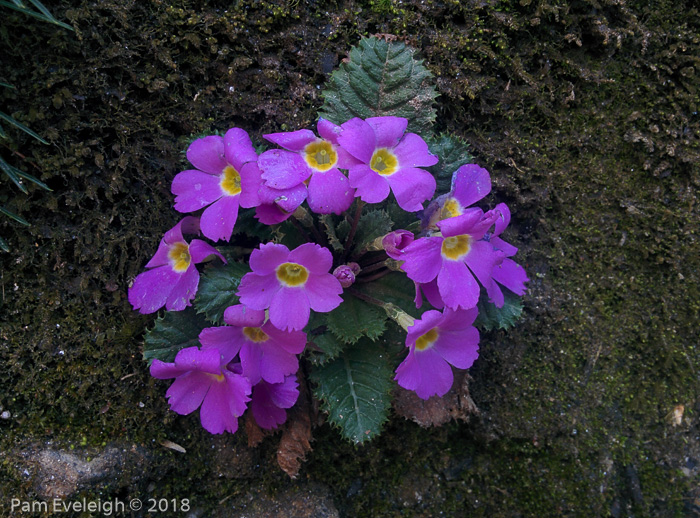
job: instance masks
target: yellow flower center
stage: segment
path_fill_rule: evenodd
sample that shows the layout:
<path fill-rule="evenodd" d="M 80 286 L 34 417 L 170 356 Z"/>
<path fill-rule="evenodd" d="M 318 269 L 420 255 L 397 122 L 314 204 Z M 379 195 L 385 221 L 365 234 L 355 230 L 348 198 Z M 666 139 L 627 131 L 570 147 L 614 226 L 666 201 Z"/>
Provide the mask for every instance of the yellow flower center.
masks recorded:
<path fill-rule="evenodd" d="M 284 263 L 276 268 L 276 275 L 278 279 L 284 286 L 291 287 L 303 286 L 308 279 L 309 273 L 305 267 L 296 263 Z"/>
<path fill-rule="evenodd" d="M 308 165 L 314 169 L 325 172 L 334 167 L 337 162 L 337 154 L 332 145 L 331 142 L 324 140 L 318 140 L 308 144 L 304 149 L 304 157 Z"/>
<path fill-rule="evenodd" d="M 460 203 L 454 198 L 448 198 L 443 205 L 441 213 L 441 219 L 445 219 L 462 215 L 462 209 Z"/>
<path fill-rule="evenodd" d="M 259 343 L 267 341 L 269 337 L 261 328 L 257 327 L 243 327 L 243 333 L 251 342 Z"/>
<path fill-rule="evenodd" d="M 218 382 L 220 382 L 224 381 L 225 377 L 223 374 L 215 375 L 216 374 L 207 373 L 211 376 Z"/>
<path fill-rule="evenodd" d="M 220 183 L 220 187 L 224 193 L 231 196 L 239 194 L 241 191 L 241 177 L 237 170 L 233 166 L 227 165 L 222 172 Z"/>
<path fill-rule="evenodd" d="M 415 349 L 421 351 L 425 350 L 429 348 L 437 341 L 439 334 L 436 328 L 434 328 L 429 331 L 418 338 L 415 343 Z"/>
<path fill-rule="evenodd" d="M 398 169 L 398 159 L 392 152 L 385 148 L 380 148 L 375 151 L 370 161 L 370 168 L 379 174 L 385 176 L 389 176 L 395 173 Z"/>
<path fill-rule="evenodd" d="M 458 260 L 465 256 L 470 250 L 470 236 L 466 234 L 445 238 L 442 244 L 441 253 L 444 258 L 452 260 Z"/>
<path fill-rule="evenodd" d="M 179 273 L 186 271 L 190 264 L 191 258 L 189 251 L 189 246 L 183 242 L 179 242 L 170 246 L 168 254 L 173 270 Z"/>

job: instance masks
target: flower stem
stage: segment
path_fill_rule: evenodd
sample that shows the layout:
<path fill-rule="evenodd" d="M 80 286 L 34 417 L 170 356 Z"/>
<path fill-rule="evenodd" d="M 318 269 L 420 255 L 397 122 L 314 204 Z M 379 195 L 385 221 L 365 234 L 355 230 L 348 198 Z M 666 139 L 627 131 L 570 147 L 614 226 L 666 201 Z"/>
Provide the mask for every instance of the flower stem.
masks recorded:
<path fill-rule="evenodd" d="M 364 283 L 373 281 L 382 277 L 393 271 L 389 269 L 384 269 L 372 275 L 366 276 L 361 276 L 355 279 L 357 283 Z"/>
<path fill-rule="evenodd" d="M 353 241 L 362 212 L 362 210 L 365 204 L 360 198 L 358 201 L 353 221 L 345 243 L 344 251 L 342 256 L 341 263 L 345 262 Z"/>

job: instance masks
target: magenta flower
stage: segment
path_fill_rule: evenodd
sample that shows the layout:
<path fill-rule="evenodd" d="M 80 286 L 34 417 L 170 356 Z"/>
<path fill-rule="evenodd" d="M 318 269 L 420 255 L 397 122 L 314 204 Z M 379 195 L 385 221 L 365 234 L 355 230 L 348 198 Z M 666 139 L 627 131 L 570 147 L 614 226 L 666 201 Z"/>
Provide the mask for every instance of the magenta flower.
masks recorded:
<path fill-rule="evenodd" d="M 421 216 L 424 228 L 435 229 L 437 221 L 464 214 L 468 207 L 485 197 L 491 190 L 491 180 L 488 171 L 475 164 L 466 164 L 453 173 L 451 191 L 435 199 L 428 207 Z"/>
<path fill-rule="evenodd" d="M 188 415 L 201 406 L 200 417 L 202 426 L 212 434 L 221 434 L 224 430 L 234 434 L 238 427 L 238 417 L 244 413 L 251 393 L 251 384 L 246 378 L 227 369 L 220 359 L 220 353 L 217 349 L 201 350 L 196 347 L 188 347 L 178 352 L 173 363 L 165 363 L 157 359 L 153 361 L 150 370 L 151 375 L 158 379 L 176 378 L 166 393 L 172 411 L 182 415 Z"/>
<path fill-rule="evenodd" d="M 347 169 L 351 166 L 357 164 L 356 160 L 337 144 L 340 128 L 329 121 L 320 118 L 317 128 L 321 138 L 316 137 L 311 130 L 304 129 L 292 132 L 276 133 L 264 135 L 266 139 L 284 148 L 266 151 L 259 156 L 258 163 L 266 186 L 286 195 L 286 190 L 301 186 L 308 191 L 307 203 L 313 212 L 324 214 L 340 214 L 349 208 L 354 198 L 355 192 L 350 186 L 347 178 L 338 168 Z"/>
<path fill-rule="evenodd" d="M 307 197 L 307 190 L 306 185 L 302 184 L 286 189 L 278 190 L 262 184 L 259 191 L 260 204 L 256 207 L 256 218 L 262 223 L 268 225 L 272 225 L 283 222 L 291 216 Z"/>
<path fill-rule="evenodd" d="M 205 242 L 197 239 L 192 240 L 189 244 L 184 240 L 183 233 L 199 233 L 199 220 L 188 215 L 164 235 L 154 256 L 145 266 L 149 269 L 136 277 L 128 292 L 128 299 L 134 308 L 144 314 L 153 313 L 164 305 L 168 311 L 180 311 L 189 306 L 197 291 L 199 280 L 199 273 L 194 265 L 215 256 L 226 262 L 222 255 L 213 247 Z"/>
<path fill-rule="evenodd" d="M 239 206 L 250 208 L 259 205 L 258 191 L 261 183 L 260 174 L 257 164 L 257 154 L 247 133 L 240 128 L 232 128 L 223 136 L 210 136 L 195 140 L 187 149 L 187 159 L 198 169 L 184 171 L 175 176 L 171 190 L 176 196 L 174 208 L 180 212 L 192 212 L 206 207 L 201 216 L 201 228 L 204 235 L 213 240 L 230 240 L 237 217 Z"/>
<path fill-rule="evenodd" d="M 511 217 L 510 211 L 506 204 L 502 203 L 496 206 L 494 210 L 499 216 L 496 220 L 495 225 L 495 229 L 489 240 L 494 249 L 502 251 L 505 257 L 500 265 L 495 266 L 492 272 L 492 282 L 486 286 L 490 301 L 494 303 L 497 307 L 502 307 L 504 303 L 504 296 L 499 286 L 502 285 L 514 293 L 520 296 L 524 295 L 526 288 L 525 283 L 529 281 L 525 270 L 518 264 L 510 258 L 519 250 L 499 237 L 508 225 L 510 221 Z"/>
<path fill-rule="evenodd" d="M 453 382 L 453 374 L 450 365 L 462 369 L 468 369 L 478 357 L 479 332 L 472 326 L 478 311 L 474 308 L 469 310 L 447 310 L 443 313 L 432 310 L 426 312 L 407 329 L 406 346 L 410 348 L 408 355 L 396 370 L 395 380 L 405 389 L 415 391 L 418 396 L 425 400 L 434 395 L 441 397 L 450 390 Z"/>
<path fill-rule="evenodd" d="M 300 331 L 282 331 L 274 327 L 270 321 L 265 322 L 265 311 L 254 310 L 238 305 L 227 308 L 224 314 L 224 321 L 230 325 L 203 329 L 199 336 L 203 350 L 216 349 L 222 354 L 221 363 L 229 363 L 239 353 L 243 375 L 254 385 L 263 380 L 270 383 L 282 383 L 286 376 L 294 373 L 299 369 L 297 355 L 302 353 L 306 344 L 306 334 Z"/>
<path fill-rule="evenodd" d="M 382 240 L 382 244 L 383 248 L 389 257 L 396 260 L 401 260 L 405 248 L 414 241 L 415 237 L 413 233 L 407 230 L 399 229 L 385 235 Z"/>
<path fill-rule="evenodd" d="M 356 196 L 369 203 L 377 203 L 386 199 L 390 191 L 393 192 L 399 206 L 410 213 L 423 209 L 422 202 L 432 198 L 436 187 L 436 181 L 430 173 L 420 168 L 435 165 L 439 159 L 430 153 L 427 145 L 422 138 L 413 133 L 405 133 L 408 121 L 404 118 L 389 116 L 364 119 L 354 118 L 342 124 L 338 141 L 341 147 L 361 162 L 349 168 L 350 186 L 356 189 Z"/>
<path fill-rule="evenodd" d="M 426 284 L 436 279 L 439 293 L 446 307 L 453 309 L 467 309 L 475 307 L 479 299 L 480 289 L 477 279 L 485 287 L 490 286 L 492 269 L 502 261 L 504 254 L 482 238 L 498 216 L 492 212 L 485 214 L 479 208 L 472 208 L 460 216 L 443 220 L 437 223 L 442 235 L 419 238 L 404 249 L 402 268 L 415 283 Z"/>
<path fill-rule="evenodd" d="M 282 383 L 272 384 L 262 381 L 253 387 L 252 396 L 250 407 L 256 422 L 261 428 L 268 429 L 276 428 L 286 421 L 286 410 L 292 407 L 296 402 L 299 396 L 298 383 L 295 375 L 291 375 L 286 377 Z"/>
<path fill-rule="evenodd" d="M 343 302 L 340 296 L 342 289 L 340 283 L 329 271 L 332 266 L 333 259 L 329 250 L 312 243 L 303 244 L 290 252 L 286 246 L 267 242 L 251 253 L 250 260 L 251 272 L 247 273 L 241 280 L 237 294 L 242 304 L 251 309 L 260 310 L 269 309 L 269 317 L 272 325 L 281 330 L 301 330 L 308 322 L 311 309 L 318 312 L 330 312 Z"/>

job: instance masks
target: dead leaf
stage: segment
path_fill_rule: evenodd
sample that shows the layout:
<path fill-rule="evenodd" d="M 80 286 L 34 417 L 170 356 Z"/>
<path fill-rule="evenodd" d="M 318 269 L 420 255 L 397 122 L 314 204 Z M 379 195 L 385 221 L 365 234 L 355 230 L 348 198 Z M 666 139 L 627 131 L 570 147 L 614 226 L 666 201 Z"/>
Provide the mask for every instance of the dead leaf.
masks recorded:
<path fill-rule="evenodd" d="M 423 427 L 440 426 L 447 423 L 452 419 L 467 421 L 471 415 L 478 415 L 479 411 L 469 394 L 468 382 L 471 378 L 464 372 L 457 372 L 451 390 L 442 397 L 433 396 L 427 400 L 420 399 L 414 392 L 399 388 L 395 392 L 394 407 L 398 415 L 411 420 Z"/>
<path fill-rule="evenodd" d="M 307 453 L 312 449 L 310 443 L 313 439 L 312 434 L 312 411 L 309 394 L 305 381 L 298 372 L 300 395 L 294 407 L 288 411 L 288 418 L 279 443 L 277 454 L 277 461 L 280 468 L 292 478 L 296 478 Z"/>

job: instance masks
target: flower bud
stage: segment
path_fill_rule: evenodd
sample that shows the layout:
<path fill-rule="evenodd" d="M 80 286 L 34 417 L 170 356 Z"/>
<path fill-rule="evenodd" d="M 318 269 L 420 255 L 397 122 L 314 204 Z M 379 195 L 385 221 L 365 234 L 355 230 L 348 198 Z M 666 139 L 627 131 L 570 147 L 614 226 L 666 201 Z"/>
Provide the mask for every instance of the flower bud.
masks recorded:
<path fill-rule="evenodd" d="M 352 285 L 355 281 L 355 273 L 351 265 L 357 263 L 349 263 L 351 264 L 338 266 L 333 272 L 333 274 L 339 281 L 342 287 L 346 288 Z M 359 271 L 359 264 L 358 266 L 358 273 Z"/>
<path fill-rule="evenodd" d="M 404 248 L 414 241 L 414 235 L 410 231 L 404 230 L 396 230 L 384 236 L 382 242 L 383 247 L 388 256 L 396 260 L 400 260 L 403 252 Z"/>

